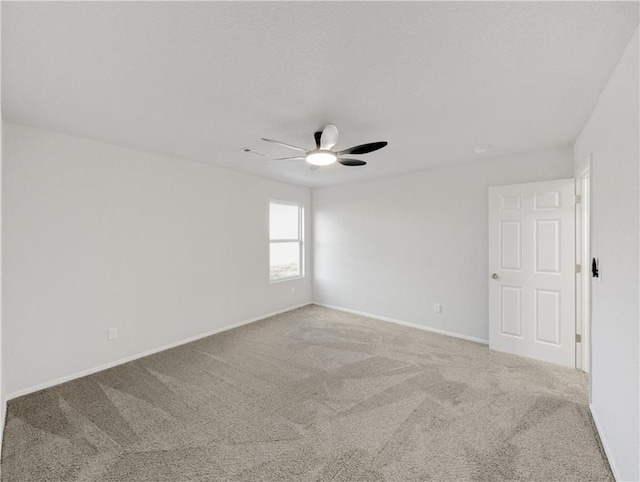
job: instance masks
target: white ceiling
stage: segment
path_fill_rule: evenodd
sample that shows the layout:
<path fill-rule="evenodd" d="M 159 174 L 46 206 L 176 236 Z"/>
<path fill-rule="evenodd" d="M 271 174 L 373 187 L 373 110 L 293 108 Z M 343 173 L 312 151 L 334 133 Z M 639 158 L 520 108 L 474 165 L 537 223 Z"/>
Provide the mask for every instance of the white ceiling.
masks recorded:
<path fill-rule="evenodd" d="M 299 2 L 221 2 L 117 2 L 2 2 L 2 107 L 5 120 L 36 126 L 193 161 L 206 162 L 275 179 L 315 186 L 389 175 L 542 148 L 571 144 L 579 133 L 638 23 L 638 2 L 464 2 Z M 259 140 L 264 136 L 312 148 L 314 131 L 330 122 L 337 125 L 342 136 L 338 148 L 385 139 L 389 147 L 362 157 L 370 163 L 357 169 L 335 165 L 311 172 L 305 162 L 267 161 L 240 151 L 245 146 L 277 157 L 297 154 Z M 472 148 L 480 143 L 493 146 L 489 152 L 478 157 Z"/>

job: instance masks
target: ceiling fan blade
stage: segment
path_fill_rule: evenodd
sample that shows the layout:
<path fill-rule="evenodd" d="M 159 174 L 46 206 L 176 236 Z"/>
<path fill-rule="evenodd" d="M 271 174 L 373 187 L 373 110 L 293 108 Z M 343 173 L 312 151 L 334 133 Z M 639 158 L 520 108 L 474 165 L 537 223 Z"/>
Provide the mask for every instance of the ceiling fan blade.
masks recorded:
<path fill-rule="evenodd" d="M 317 170 L 321 167 L 317 165 L 310 165 L 309 169 L 313 171 Z"/>
<path fill-rule="evenodd" d="M 320 149 L 321 143 L 321 141 L 322 131 L 318 131 L 314 133 L 314 136 L 316 144 L 316 149 Z"/>
<path fill-rule="evenodd" d="M 375 151 L 384 147 L 389 143 L 383 141 L 381 142 L 377 142 L 360 145 L 349 148 L 344 150 L 337 153 L 338 155 L 349 154 L 364 154 Z"/>
<path fill-rule="evenodd" d="M 337 127 L 332 124 L 328 124 L 322 132 L 320 144 L 320 149 L 329 150 L 337 144 L 339 135 Z"/>
<path fill-rule="evenodd" d="M 355 167 L 356 166 L 363 166 L 367 164 L 365 161 L 354 159 L 338 159 L 338 163 L 342 164 L 342 165 Z"/>
<path fill-rule="evenodd" d="M 275 161 L 284 160 L 305 160 L 305 157 L 303 156 L 295 156 L 297 157 L 280 158 L 272 159 L 268 159 L 271 160 Z"/>
<path fill-rule="evenodd" d="M 274 143 L 278 145 L 292 149 L 301 151 L 306 153 L 308 150 L 303 148 L 291 145 L 283 142 L 265 138 L 260 138 L 264 141 Z"/>

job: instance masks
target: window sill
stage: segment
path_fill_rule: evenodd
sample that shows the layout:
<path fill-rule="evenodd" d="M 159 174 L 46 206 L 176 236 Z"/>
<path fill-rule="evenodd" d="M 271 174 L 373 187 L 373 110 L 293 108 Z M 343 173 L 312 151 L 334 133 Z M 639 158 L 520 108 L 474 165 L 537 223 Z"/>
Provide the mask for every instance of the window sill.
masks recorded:
<path fill-rule="evenodd" d="M 304 278 L 304 275 L 300 275 L 300 276 L 289 277 L 280 279 L 270 280 L 270 282 L 271 284 L 284 282 L 286 281 L 290 281 L 302 279 Z"/>

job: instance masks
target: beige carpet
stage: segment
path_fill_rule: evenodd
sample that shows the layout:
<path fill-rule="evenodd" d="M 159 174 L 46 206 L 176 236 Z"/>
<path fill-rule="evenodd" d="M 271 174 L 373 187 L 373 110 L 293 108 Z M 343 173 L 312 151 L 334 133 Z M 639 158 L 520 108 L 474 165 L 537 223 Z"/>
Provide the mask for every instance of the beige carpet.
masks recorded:
<path fill-rule="evenodd" d="M 308 306 L 11 401 L 5 431 L 2 465 L 2 481 L 262 481 L 285 480 L 312 481 L 497 481 L 501 480 L 578 481 L 612 480 L 587 408 L 586 379 L 582 373 L 489 351 L 485 346 L 315 306 Z"/>

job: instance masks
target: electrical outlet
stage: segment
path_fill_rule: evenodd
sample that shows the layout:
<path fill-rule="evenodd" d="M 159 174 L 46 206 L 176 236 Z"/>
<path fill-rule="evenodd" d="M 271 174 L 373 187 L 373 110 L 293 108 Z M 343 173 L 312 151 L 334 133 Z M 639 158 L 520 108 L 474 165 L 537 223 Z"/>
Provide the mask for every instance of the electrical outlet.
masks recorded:
<path fill-rule="evenodd" d="M 118 327 L 108 328 L 108 339 L 111 340 L 118 338 Z"/>
<path fill-rule="evenodd" d="M 441 304 L 437 303 L 434 303 L 433 308 L 434 312 L 437 313 L 441 313 Z"/>
<path fill-rule="evenodd" d="M 290 292 L 292 295 L 295 294 L 295 287 L 292 286 L 290 289 Z"/>

